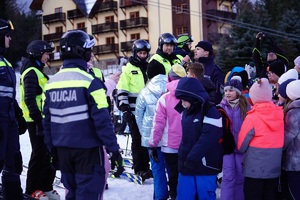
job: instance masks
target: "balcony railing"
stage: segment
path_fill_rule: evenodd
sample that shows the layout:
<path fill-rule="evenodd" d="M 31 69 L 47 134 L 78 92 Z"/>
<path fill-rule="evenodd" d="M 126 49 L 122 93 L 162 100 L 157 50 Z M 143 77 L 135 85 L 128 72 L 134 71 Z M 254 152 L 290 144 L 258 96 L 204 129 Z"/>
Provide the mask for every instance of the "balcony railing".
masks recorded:
<path fill-rule="evenodd" d="M 112 22 L 110 23 L 106 23 L 94 25 L 92 25 L 92 34 L 102 33 L 109 32 L 113 32 L 118 31 L 118 23 L 116 22 Z"/>
<path fill-rule="evenodd" d="M 118 9 L 117 5 L 117 1 L 115 1 L 101 2 L 97 1 L 94 6 L 92 10 L 93 13 L 96 13 L 110 11 L 116 11 Z"/>
<path fill-rule="evenodd" d="M 121 42 L 121 52 L 132 51 L 132 49 L 133 41 L 130 41 L 126 42 Z"/>
<path fill-rule="evenodd" d="M 50 42 L 52 42 L 60 40 L 60 39 L 64 33 L 65 32 L 59 32 L 55 33 L 44 35 L 44 40 Z"/>
<path fill-rule="evenodd" d="M 221 18 L 224 18 L 221 20 L 225 20 L 226 22 L 226 19 L 235 19 L 236 17 L 236 13 L 225 11 L 219 10 L 215 10 L 215 9 L 213 10 L 207 10 L 206 13 L 208 18 L 214 20 Z"/>
<path fill-rule="evenodd" d="M 147 0 L 120 0 L 119 3 L 119 7 L 122 8 L 130 7 L 135 6 L 145 5 L 149 4 L 147 2 Z"/>
<path fill-rule="evenodd" d="M 73 9 L 75 10 L 71 10 L 67 11 L 67 17 L 68 19 L 72 19 L 84 17 L 83 13 L 78 9 Z"/>
<path fill-rule="evenodd" d="M 139 27 L 148 27 L 148 18 L 144 17 L 138 17 L 140 18 L 136 18 L 124 20 L 120 20 L 120 29 L 122 30 L 134 28 Z"/>
<path fill-rule="evenodd" d="M 96 55 L 102 54 L 117 53 L 119 52 L 119 48 L 118 44 L 107 44 L 103 45 L 98 45 L 93 47 L 93 53 Z"/>
<path fill-rule="evenodd" d="M 43 23 L 46 24 L 55 22 L 66 21 L 66 13 L 60 12 L 62 13 L 57 13 L 43 16 Z"/>

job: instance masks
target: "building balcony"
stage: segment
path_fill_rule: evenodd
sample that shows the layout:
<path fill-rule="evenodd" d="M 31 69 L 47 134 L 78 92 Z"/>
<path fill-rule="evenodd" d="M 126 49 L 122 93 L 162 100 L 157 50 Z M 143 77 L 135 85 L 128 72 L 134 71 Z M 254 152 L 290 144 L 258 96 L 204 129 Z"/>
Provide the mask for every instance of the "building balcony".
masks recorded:
<path fill-rule="evenodd" d="M 43 18 L 43 23 L 46 24 L 57 22 L 65 22 L 66 20 L 66 13 L 60 12 L 62 13 L 57 13 L 48 15 L 44 15 Z"/>
<path fill-rule="evenodd" d="M 140 27 L 148 27 L 148 18 L 144 17 L 138 17 L 140 18 L 136 18 L 124 20 L 120 20 L 120 29 L 123 30 L 135 28 Z"/>
<path fill-rule="evenodd" d="M 132 46 L 134 41 L 129 41 L 127 42 L 121 42 L 121 52 L 133 51 L 132 50 Z"/>
<path fill-rule="evenodd" d="M 117 11 L 118 7 L 117 6 L 117 1 L 111 1 L 101 2 L 97 1 L 94 6 L 92 10 L 93 13 L 99 13 L 109 11 Z"/>
<path fill-rule="evenodd" d="M 59 32 L 55 33 L 44 35 L 44 40 L 48 42 L 52 42 L 60 40 L 60 39 L 64 33 L 65 32 Z"/>
<path fill-rule="evenodd" d="M 215 10 L 216 9 L 212 10 L 207 10 L 206 13 L 209 21 L 210 20 L 217 20 L 219 19 L 223 21 L 226 21 L 227 19 L 234 20 L 236 17 L 236 13 L 225 11 L 219 10 Z M 221 19 L 219 18 L 223 18 Z"/>
<path fill-rule="evenodd" d="M 104 45 L 98 45 L 93 47 L 93 52 L 95 55 L 106 54 L 113 53 L 117 53 L 119 52 L 119 48 L 118 44 L 106 44 Z"/>
<path fill-rule="evenodd" d="M 135 6 L 148 5 L 147 0 L 120 0 L 119 3 L 119 7 L 122 8 L 132 7 Z"/>
<path fill-rule="evenodd" d="M 118 23 L 116 22 L 112 22 L 110 23 L 106 23 L 94 25 L 92 25 L 92 34 L 95 34 L 109 32 L 113 32 L 118 31 Z"/>
<path fill-rule="evenodd" d="M 69 20 L 72 19 L 84 17 L 83 13 L 78 9 L 73 9 L 75 10 L 71 10 L 67 11 L 67 17 Z"/>

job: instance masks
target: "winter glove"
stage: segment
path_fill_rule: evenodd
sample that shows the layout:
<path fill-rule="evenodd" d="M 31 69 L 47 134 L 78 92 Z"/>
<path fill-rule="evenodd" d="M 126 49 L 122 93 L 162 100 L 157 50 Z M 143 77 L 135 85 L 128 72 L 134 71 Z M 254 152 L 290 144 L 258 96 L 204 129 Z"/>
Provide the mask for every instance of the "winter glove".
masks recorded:
<path fill-rule="evenodd" d="M 123 112 L 123 116 L 122 116 L 124 121 L 129 124 L 132 122 L 133 115 L 131 111 L 125 111 Z"/>
<path fill-rule="evenodd" d="M 16 118 L 18 126 L 19 135 L 21 135 L 25 133 L 27 129 L 27 124 L 23 116 L 19 115 L 20 116 L 16 116 Z"/>
<path fill-rule="evenodd" d="M 115 167 L 117 167 L 117 171 L 112 174 L 116 177 L 119 177 L 122 173 L 124 170 L 123 163 L 123 159 L 119 151 L 118 151 L 111 153 L 111 167 L 112 171 Z"/>
<path fill-rule="evenodd" d="M 42 121 L 40 121 L 36 123 L 36 135 L 39 136 L 44 136 L 44 129 L 43 128 Z"/>
<path fill-rule="evenodd" d="M 158 163 L 159 162 L 157 149 L 155 148 L 150 148 L 150 157 L 154 162 Z"/>
<path fill-rule="evenodd" d="M 59 170 L 59 164 L 57 152 L 56 148 L 54 148 L 50 150 L 49 154 L 50 160 L 50 164 L 53 170 Z"/>

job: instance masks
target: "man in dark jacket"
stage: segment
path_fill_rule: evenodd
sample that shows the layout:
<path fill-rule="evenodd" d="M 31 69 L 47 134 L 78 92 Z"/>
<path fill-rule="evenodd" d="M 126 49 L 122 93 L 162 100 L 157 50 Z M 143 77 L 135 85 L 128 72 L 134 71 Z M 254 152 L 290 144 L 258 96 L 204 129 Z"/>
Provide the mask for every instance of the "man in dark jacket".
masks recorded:
<path fill-rule="evenodd" d="M 2 177 L 3 197 L 7 200 L 22 200 L 22 191 L 20 179 L 20 175 L 22 171 L 22 158 L 20 150 L 19 135 L 25 133 L 26 129 L 26 123 L 23 117 L 22 110 L 20 109 L 16 100 L 16 77 L 15 72 L 12 66 L 4 57 L 4 55 L 10 45 L 11 37 L 11 33 L 14 29 L 11 22 L 0 19 L 0 89 L 0 159 L 0 174 L 2 171 Z"/>
<path fill-rule="evenodd" d="M 221 142 L 221 138 L 223 134 L 222 127 L 222 119 L 216 107 L 209 105 L 209 97 L 202 85 L 198 79 L 185 77 L 180 80 L 176 89 L 175 94 L 176 98 L 181 99 L 183 108 L 185 108 L 182 115 L 182 140 L 179 148 L 178 157 L 178 166 L 179 172 L 177 198 L 178 200 L 195 199 L 196 195 L 203 199 L 211 200 L 216 199 L 216 187 L 217 174 L 221 172 L 222 168 L 223 152 L 223 148 Z"/>
<path fill-rule="evenodd" d="M 80 30 L 72 30 L 64 34 L 60 41 L 60 50 L 63 61 L 63 66 L 61 70 L 50 79 L 46 85 L 45 92 L 45 102 L 43 110 L 45 117 L 43 123 L 45 131 L 45 142 L 50 152 L 56 149 L 59 162 L 59 167 L 62 174 L 62 181 L 67 190 L 66 199 L 86 200 L 87 199 L 101 199 L 103 190 L 105 183 L 105 167 L 103 144 L 111 155 L 111 165 L 112 169 L 117 166 L 116 176 L 120 175 L 124 170 L 122 163 L 123 161 L 119 151 L 119 147 L 110 116 L 104 86 L 100 79 L 95 77 L 87 72 L 87 61 L 90 60 L 93 43 L 90 39 L 89 35 Z"/>
<path fill-rule="evenodd" d="M 212 45 L 207 41 L 200 41 L 195 47 L 194 54 L 194 58 L 195 62 L 199 62 L 203 64 L 204 66 L 204 75 L 210 78 L 213 83 L 215 84 L 216 91 L 215 102 L 217 104 L 221 102 L 223 93 L 224 79 L 225 77 L 223 72 L 214 62 L 214 58 Z"/>

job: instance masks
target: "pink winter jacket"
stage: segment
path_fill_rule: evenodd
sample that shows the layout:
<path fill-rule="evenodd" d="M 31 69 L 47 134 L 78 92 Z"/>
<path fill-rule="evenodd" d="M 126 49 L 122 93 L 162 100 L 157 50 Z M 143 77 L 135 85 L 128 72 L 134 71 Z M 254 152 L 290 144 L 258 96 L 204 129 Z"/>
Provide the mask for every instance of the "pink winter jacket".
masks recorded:
<path fill-rule="evenodd" d="M 178 150 L 182 137 L 181 114 L 178 113 L 174 108 L 180 100 L 175 97 L 175 90 L 179 81 L 180 80 L 175 80 L 170 82 L 166 85 L 168 92 L 161 96 L 158 101 L 156 107 L 156 112 L 154 116 L 153 122 L 153 126 L 149 140 L 149 147 L 157 147 L 159 142 L 161 141 L 162 148 L 163 153 L 164 151 L 163 149 L 170 148 L 173 150 Z"/>

